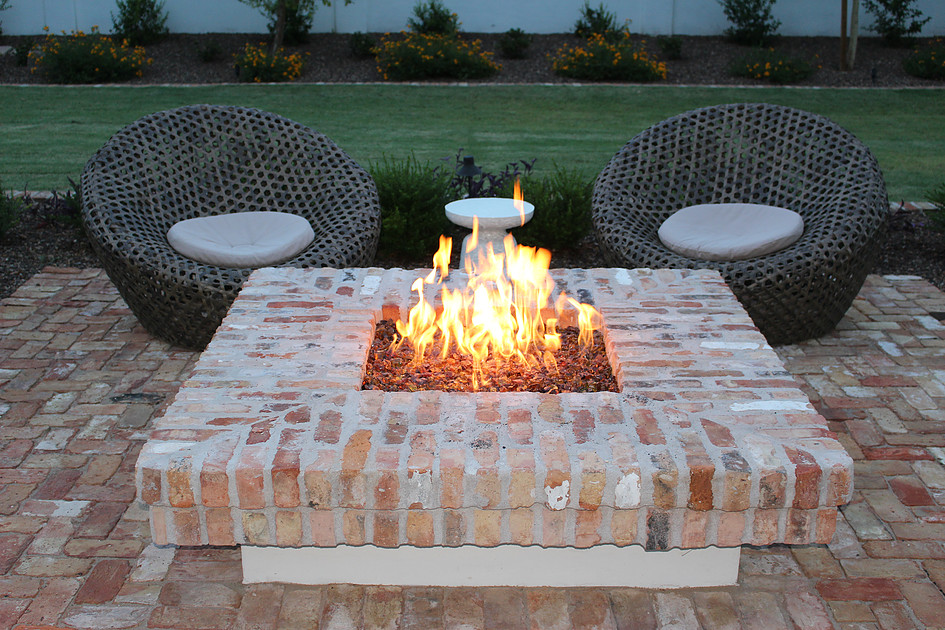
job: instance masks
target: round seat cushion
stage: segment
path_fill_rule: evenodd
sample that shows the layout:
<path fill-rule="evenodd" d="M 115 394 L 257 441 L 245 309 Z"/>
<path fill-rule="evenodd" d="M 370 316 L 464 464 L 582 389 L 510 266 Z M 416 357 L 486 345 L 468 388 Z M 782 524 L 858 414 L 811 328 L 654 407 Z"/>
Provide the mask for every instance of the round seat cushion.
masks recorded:
<path fill-rule="evenodd" d="M 167 234 L 168 242 L 175 251 L 189 258 L 214 266 L 236 268 L 258 268 L 280 263 L 292 258 L 309 246 L 314 239 L 314 231 L 306 219 L 300 216 L 281 212 L 239 212 L 230 214 L 201 217 L 181 221 L 172 226 Z"/>
<path fill-rule="evenodd" d="M 788 209 L 758 204 L 727 203 L 723 204 L 702 204 L 682 208 L 664 221 L 658 231 L 659 238 L 666 247 L 677 253 L 692 258 L 714 261 L 727 261 L 759 257 L 779 250 L 793 243 L 800 238 L 804 229 L 803 218 L 797 213 Z"/>

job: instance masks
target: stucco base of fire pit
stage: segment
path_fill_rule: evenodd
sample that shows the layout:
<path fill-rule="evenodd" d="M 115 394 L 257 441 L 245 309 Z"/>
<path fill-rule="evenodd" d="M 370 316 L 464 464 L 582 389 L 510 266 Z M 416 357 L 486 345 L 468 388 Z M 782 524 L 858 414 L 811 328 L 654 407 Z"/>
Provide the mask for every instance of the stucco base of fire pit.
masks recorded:
<path fill-rule="evenodd" d="M 487 548 L 471 546 L 422 548 L 406 546 L 390 549 L 376 547 L 290 548 L 242 546 L 243 583 L 279 582 L 315 585 L 339 583 L 348 584 L 457 587 L 471 586 L 571 587 L 620 586 L 640 588 L 686 588 L 733 585 L 737 581 L 740 547 L 726 548 L 675 549 L 664 551 L 647 551 L 638 545 L 622 547 L 604 545 L 585 549 L 503 546 Z"/>
<path fill-rule="evenodd" d="M 829 543 L 834 533 L 838 507 L 851 499 L 853 463 L 717 273 L 704 270 L 552 270 L 558 288 L 601 311 L 605 345 L 620 391 L 570 394 L 508 393 L 385 392 L 360 390 L 376 320 L 403 317 L 413 302 L 410 286 L 423 271 L 368 269 L 261 269 L 249 278 L 223 323 L 141 451 L 135 474 L 140 499 L 148 505 L 155 544 L 275 547 L 484 548 L 494 549 L 638 547 L 651 551 L 748 545 Z"/>

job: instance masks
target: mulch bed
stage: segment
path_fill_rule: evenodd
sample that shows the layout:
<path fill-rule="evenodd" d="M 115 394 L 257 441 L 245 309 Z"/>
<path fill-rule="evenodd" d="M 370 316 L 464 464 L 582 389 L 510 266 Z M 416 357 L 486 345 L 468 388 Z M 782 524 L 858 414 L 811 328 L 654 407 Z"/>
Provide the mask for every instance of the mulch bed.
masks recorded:
<path fill-rule="evenodd" d="M 578 343 L 579 330 L 575 327 L 567 327 L 559 331 L 562 343 L 561 349 L 554 353 L 555 367 L 550 367 L 540 362 L 536 366 L 526 365 L 519 360 L 502 361 L 491 358 L 483 364 L 483 382 L 477 391 L 484 392 L 530 392 L 549 393 L 617 391 L 617 383 L 606 355 L 602 335 L 595 331 L 593 345 L 585 347 Z M 436 390 L 450 392 L 473 392 L 473 361 L 471 357 L 452 352 L 445 358 L 440 358 L 441 344 L 430 348 L 419 365 L 411 365 L 416 355 L 409 343 L 403 343 L 396 351 L 391 349 L 392 343 L 398 336 L 393 320 L 381 320 L 377 325 L 362 386 L 364 390 L 407 391 Z"/>
<path fill-rule="evenodd" d="M 902 61 L 911 49 L 886 47 L 877 37 L 859 37 L 855 70 L 847 72 L 839 70 L 839 39 L 831 37 L 778 37 L 772 45 L 787 55 L 801 58 L 821 68 L 798 85 L 829 87 L 935 87 L 942 83 L 911 77 L 902 70 Z M 153 60 L 142 78 L 133 80 L 129 84 L 215 84 L 236 82 L 233 56 L 248 43 L 261 43 L 267 36 L 260 34 L 212 34 L 173 34 L 165 40 L 147 47 L 147 53 Z M 722 36 L 680 36 L 682 43 L 682 59 L 666 61 L 668 76 L 661 84 L 684 85 L 763 85 L 760 81 L 731 76 L 730 67 L 734 61 L 746 55 L 750 49 L 729 42 Z M 318 33 L 311 35 L 308 43 L 287 48 L 288 52 L 300 52 L 306 59 L 299 82 L 378 82 L 382 80 L 373 59 L 357 58 L 352 54 L 349 34 Z M 469 83 L 574 83 L 578 81 L 556 75 L 551 68 L 551 58 L 562 46 L 579 44 L 581 40 L 570 34 L 535 34 L 526 59 L 506 59 L 497 50 L 502 33 L 468 33 L 461 36 L 482 41 L 482 50 L 493 52 L 502 69 L 497 76 Z M 0 58 L 0 84 L 34 84 L 43 82 L 43 78 L 26 67 L 16 67 L 12 54 Z M 198 53 L 211 41 L 219 45 L 222 54 L 217 61 L 203 62 Z M 662 58 L 656 37 L 633 35 L 639 44 L 657 58 Z M 6 36 L 0 43 L 16 46 L 29 38 Z M 383 34 L 372 34 L 377 40 Z"/>

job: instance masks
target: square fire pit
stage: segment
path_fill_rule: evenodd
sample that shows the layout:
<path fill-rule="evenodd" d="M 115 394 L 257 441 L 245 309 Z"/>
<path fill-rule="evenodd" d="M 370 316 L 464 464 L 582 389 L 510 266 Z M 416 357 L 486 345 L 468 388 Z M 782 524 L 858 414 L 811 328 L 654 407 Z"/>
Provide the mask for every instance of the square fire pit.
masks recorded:
<path fill-rule="evenodd" d="M 485 578 L 457 578 L 460 583 L 587 583 L 647 585 L 646 570 L 628 563 L 690 559 L 698 564 L 667 570 L 687 582 L 658 577 L 655 587 L 734 582 L 740 545 L 829 543 L 834 533 L 838 506 L 851 500 L 853 463 L 717 273 L 709 270 L 551 270 L 558 288 L 600 310 L 606 347 L 620 393 L 470 393 L 361 391 L 361 385 L 376 320 L 403 317 L 412 304 L 411 283 L 423 272 L 375 269 L 263 269 L 253 272 L 223 323 L 140 454 L 135 475 L 139 496 L 149 507 L 153 541 L 159 545 L 243 545 L 245 580 L 435 584 L 433 574 L 416 572 L 423 561 L 455 572 L 458 563 L 478 564 L 461 554 L 488 552 Z M 722 564 L 724 575 L 701 580 L 704 568 Z M 591 566 L 591 578 L 577 577 L 576 565 Z M 349 573 L 354 565 L 365 566 L 362 578 Z M 502 574 L 514 564 L 526 575 Z M 275 547 L 295 553 L 292 564 Z M 609 557 L 616 575 L 605 573 Z"/>

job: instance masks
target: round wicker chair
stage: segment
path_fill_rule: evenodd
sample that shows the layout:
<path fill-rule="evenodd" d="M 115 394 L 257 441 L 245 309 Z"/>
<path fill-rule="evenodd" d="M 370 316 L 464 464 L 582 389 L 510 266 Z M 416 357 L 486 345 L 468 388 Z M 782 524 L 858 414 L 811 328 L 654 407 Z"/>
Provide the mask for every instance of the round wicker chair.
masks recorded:
<path fill-rule="evenodd" d="M 120 130 L 89 160 L 82 175 L 83 219 L 92 243 L 110 279 L 144 327 L 154 335 L 180 347 L 201 349 L 208 343 L 252 269 L 215 267 L 184 257 L 169 246 L 166 235 L 170 227 L 183 219 L 246 211 L 281 211 L 306 217 L 315 232 L 315 241 L 297 256 L 279 265 L 295 267 L 329 266 L 338 268 L 367 265 L 374 259 L 380 231 L 380 208 L 375 185 L 368 174 L 328 138 L 303 125 L 271 113 L 242 107 L 194 105 L 148 115 Z"/>
<path fill-rule="evenodd" d="M 610 264 L 634 268 L 710 268 L 718 270 L 771 344 L 785 344 L 819 336 L 834 329 L 854 299 L 875 261 L 889 208 L 884 181 L 876 159 L 857 138 L 824 116 L 771 104 L 728 104 L 686 112 L 659 123 L 635 136 L 614 156 L 596 179 L 593 197 L 593 223 L 603 254 Z M 760 203 L 792 209 L 803 217 L 805 228 L 800 240 L 781 250 L 759 258 L 721 262 L 692 259 L 677 254 L 663 246 L 656 232 L 665 219 L 683 207 L 700 203 Z"/>

